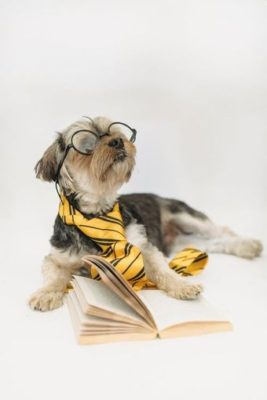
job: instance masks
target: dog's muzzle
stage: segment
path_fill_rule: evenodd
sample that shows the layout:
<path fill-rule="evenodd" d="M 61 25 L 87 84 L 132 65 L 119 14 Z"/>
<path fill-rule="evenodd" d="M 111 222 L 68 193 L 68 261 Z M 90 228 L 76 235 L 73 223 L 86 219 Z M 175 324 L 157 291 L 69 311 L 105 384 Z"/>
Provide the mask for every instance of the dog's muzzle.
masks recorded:
<path fill-rule="evenodd" d="M 127 154 L 125 150 L 121 150 L 123 151 L 119 151 L 115 156 L 114 161 L 116 162 L 120 161 L 124 161 L 127 157 Z"/>
<path fill-rule="evenodd" d="M 110 148 L 111 147 L 119 150 L 120 149 L 124 149 L 124 144 L 122 139 L 120 138 L 114 138 L 116 139 L 112 139 L 109 143 Z"/>

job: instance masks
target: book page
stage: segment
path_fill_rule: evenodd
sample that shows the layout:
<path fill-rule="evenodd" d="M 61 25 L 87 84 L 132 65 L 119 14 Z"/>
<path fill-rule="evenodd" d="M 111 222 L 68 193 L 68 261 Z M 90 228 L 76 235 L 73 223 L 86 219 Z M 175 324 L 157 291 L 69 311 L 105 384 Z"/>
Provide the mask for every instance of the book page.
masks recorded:
<path fill-rule="evenodd" d="M 215 321 L 227 321 L 227 319 L 223 313 L 217 310 L 208 303 L 202 295 L 197 299 L 193 300 L 181 300 L 175 299 L 167 295 L 164 291 L 158 290 L 141 290 L 138 294 L 151 312 L 156 323 L 159 332 L 160 331 L 171 326 L 188 322 Z"/>
<path fill-rule="evenodd" d="M 98 333 L 100 334 L 114 332 L 146 332 L 147 330 L 143 328 L 129 324 L 105 319 L 85 314 L 82 311 L 77 297 L 74 291 L 68 293 L 68 297 L 67 301 L 68 305 L 71 310 L 75 315 L 75 317 L 79 324 L 80 334 Z"/>
<path fill-rule="evenodd" d="M 145 304 L 144 304 L 128 282 L 124 278 L 111 264 L 101 257 L 97 256 L 88 256 L 83 257 L 83 261 L 90 266 L 92 264 L 97 270 L 103 282 L 110 290 L 118 295 L 125 302 L 140 315 L 149 326 L 153 330 L 155 330 L 155 323 L 151 314 Z"/>
<path fill-rule="evenodd" d="M 84 327 L 81 322 L 84 321 L 84 317 L 79 309 L 78 303 L 73 302 L 73 293 L 70 293 L 66 296 L 65 301 L 69 310 L 74 330 L 77 340 L 79 344 L 91 344 L 113 342 L 119 341 L 142 340 L 148 340 L 154 338 L 156 334 L 155 332 L 149 332 L 139 327 L 125 329 L 123 328 L 109 327 L 103 330 L 100 328 L 92 327 L 84 325 Z"/>
<path fill-rule="evenodd" d="M 78 285 L 82 291 L 86 301 L 88 305 L 102 309 L 109 312 L 120 315 L 124 315 L 133 319 L 133 321 L 143 321 L 137 313 L 126 303 L 118 296 L 105 285 L 101 281 L 97 281 L 92 279 L 79 276 L 75 276 L 74 280 Z"/>
<path fill-rule="evenodd" d="M 79 301 L 75 292 L 76 291 L 72 291 L 67 294 L 70 299 L 77 314 L 77 316 L 81 324 L 85 327 L 89 326 L 89 327 L 93 328 L 94 327 L 106 329 L 109 327 L 113 327 L 120 328 L 124 327 L 127 328 L 133 328 L 133 326 L 132 325 L 127 323 L 128 322 L 121 322 L 110 320 L 108 320 L 105 318 L 98 317 L 90 315 L 83 313 L 82 309 L 81 309 Z"/>

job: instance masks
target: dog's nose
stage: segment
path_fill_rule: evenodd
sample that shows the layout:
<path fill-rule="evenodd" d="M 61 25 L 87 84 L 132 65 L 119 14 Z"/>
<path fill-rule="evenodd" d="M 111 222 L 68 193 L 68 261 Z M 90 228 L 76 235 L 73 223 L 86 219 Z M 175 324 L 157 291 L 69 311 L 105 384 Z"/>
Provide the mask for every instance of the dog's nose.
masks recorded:
<path fill-rule="evenodd" d="M 109 146 L 112 147 L 116 148 L 117 149 L 122 149 L 124 148 L 124 144 L 122 139 L 120 138 L 115 138 L 117 139 L 113 139 L 109 142 Z"/>

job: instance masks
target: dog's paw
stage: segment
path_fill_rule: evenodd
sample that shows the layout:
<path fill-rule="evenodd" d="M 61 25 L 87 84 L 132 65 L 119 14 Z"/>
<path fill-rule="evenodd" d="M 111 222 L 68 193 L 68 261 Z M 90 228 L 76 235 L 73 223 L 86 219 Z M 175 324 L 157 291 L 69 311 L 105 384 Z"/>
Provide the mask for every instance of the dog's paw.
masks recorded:
<path fill-rule="evenodd" d="M 198 284 L 192 284 L 182 283 L 184 284 L 179 283 L 172 287 L 168 289 L 170 290 L 167 290 L 168 295 L 170 295 L 170 296 L 178 299 L 189 300 L 197 298 L 203 290 L 203 289 L 202 285 Z"/>
<path fill-rule="evenodd" d="M 250 259 L 260 256 L 261 253 L 263 249 L 263 245 L 262 244 L 259 240 L 253 239 L 242 239 L 237 242 L 235 250 L 235 255 L 236 255 L 243 258 Z"/>
<path fill-rule="evenodd" d="M 34 293 L 30 298 L 28 302 L 30 307 L 34 310 L 42 311 L 46 311 L 55 309 L 59 307 L 63 304 L 63 301 L 64 293 L 60 291 L 49 291 L 44 289 L 40 289 Z"/>

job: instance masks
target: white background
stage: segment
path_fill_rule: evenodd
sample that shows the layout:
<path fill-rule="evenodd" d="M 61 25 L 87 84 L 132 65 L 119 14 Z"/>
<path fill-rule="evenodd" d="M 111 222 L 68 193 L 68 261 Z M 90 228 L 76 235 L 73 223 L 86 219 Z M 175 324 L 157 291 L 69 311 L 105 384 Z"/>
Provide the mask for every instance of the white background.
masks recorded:
<path fill-rule="evenodd" d="M 77 397 L 121 399 L 152 398 L 157 399 L 200 398 L 266 400 L 266 335 L 267 277 L 266 256 L 252 262 L 228 256 L 211 255 L 209 266 L 198 280 L 203 282 L 208 297 L 228 310 L 235 327 L 235 333 L 177 340 L 81 347 L 75 344 L 67 313 L 65 308 L 46 314 L 34 313 L 27 308 L 26 299 L 41 283 L 40 268 L 42 258 L 49 248 L 48 242 L 58 204 L 54 186 L 34 180 L 33 166 L 53 139 L 55 133 L 83 115 L 93 116 L 102 115 L 129 123 L 137 129 L 137 165 L 131 181 L 122 191 L 148 191 L 185 200 L 221 223 L 228 224 L 245 235 L 261 238 L 266 244 L 267 222 L 267 156 L 267 93 L 267 2 L 263 0 L 137 0 L 85 1 L 79 0 L 51 1 L 1 0 L 0 4 L 1 78 L 1 232 L 3 245 L 1 268 L 1 330 L 0 355 L 3 381 L 1 391 L 5 399 L 48 399 Z"/>

